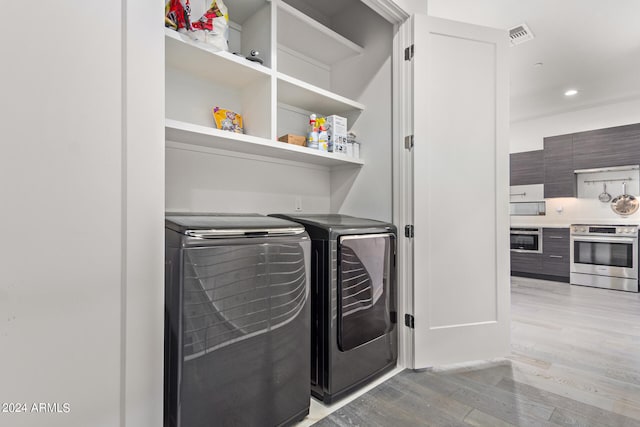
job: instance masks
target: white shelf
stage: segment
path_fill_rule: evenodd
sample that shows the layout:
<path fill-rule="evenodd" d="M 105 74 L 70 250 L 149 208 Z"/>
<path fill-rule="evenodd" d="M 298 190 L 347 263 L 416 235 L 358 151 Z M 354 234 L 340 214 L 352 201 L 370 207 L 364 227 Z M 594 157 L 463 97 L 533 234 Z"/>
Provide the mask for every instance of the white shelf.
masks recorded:
<path fill-rule="evenodd" d="M 272 71 L 268 68 L 239 56 L 225 51 L 216 51 L 210 48 L 206 44 L 193 41 L 186 36 L 170 29 L 165 28 L 165 46 L 166 62 L 169 66 L 186 71 L 191 74 L 213 82 L 237 88 L 243 88 L 257 81 L 271 77 Z"/>
<path fill-rule="evenodd" d="M 365 109 L 365 105 L 318 87 L 314 86 L 303 81 L 279 72 L 277 74 L 278 81 L 277 96 L 279 102 L 324 115 L 339 114 L 356 111 L 360 112 Z"/>
<path fill-rule="evenodd" d="M 332 153 L 326 153 L 311 149 L 255 136 L 235 133 L 170 119 L 165 120 L 165 137 L 167 141 L 171 141 L 188 144 L 236 152 L 270 157 L 279 159 L 316 164 L 326 166 L 349 165 L 363 165 L 364 161 Z"/>
<path fill-rule="evenodd" d="M 364 51 L 362 47 L 344 37 L 289 5 L 281 1 L 278 4 L 278 29 L 277 40 L 284 46 L 309 56 L 313 53 L 313 58 L 325 64 L 331 65 L 344 59 L 358 55 Z"/>

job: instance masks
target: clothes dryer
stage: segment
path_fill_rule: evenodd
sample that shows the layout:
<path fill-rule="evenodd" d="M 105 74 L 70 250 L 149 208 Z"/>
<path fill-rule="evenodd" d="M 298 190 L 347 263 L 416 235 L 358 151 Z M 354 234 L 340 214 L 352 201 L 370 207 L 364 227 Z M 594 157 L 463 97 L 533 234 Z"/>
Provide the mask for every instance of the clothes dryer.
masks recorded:
<path fill-rule="evenodd" d="M 273 215 L 303 224 L 312 241 L 311 290 L 311 393 L 328 404 L 362 386 L 396 366 L 397 358 L 396 298 L 396 228 L 393 224 L 342 215 Z"/>

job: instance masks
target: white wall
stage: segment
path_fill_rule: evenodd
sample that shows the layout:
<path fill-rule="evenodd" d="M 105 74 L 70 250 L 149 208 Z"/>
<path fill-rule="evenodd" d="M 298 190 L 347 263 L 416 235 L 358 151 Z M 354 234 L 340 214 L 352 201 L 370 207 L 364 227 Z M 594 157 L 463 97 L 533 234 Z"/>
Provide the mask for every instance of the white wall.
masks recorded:
<path fill-rule="evenodd" d="M 120 398 L 122 266 L 122 147 L 121 12 L 120 3 L 94 2 L 67 4 L 41 2 L 21 4 L 21 16 L 28 16 L 30 28 L 50 28 L 52 22 L 62 23 L 53 31 L 24 31 L 25 20 L 12 19 L 5 22 L 6 33 L 21 34 L 20 39 L 0 43 L 0 56 L 5 59 L 0 78 L 2 86 L 0 104 L 3 153 L 0 157 L 0 199 L 3 203 L 0 230 L 4 243 L 0 251 L 0 402 L 47 402 L 70 403 L 71 413 L 53 416 L 44 414 L 0 414 L 1 425 L 96 426 L 114 426 L 120 423 Z"/>
<path fill-rule="evenodd" d="M 20 16 L 30 18 L 6 20 L 4 30 L 19 37 L 0 43 L 0 55 L 5 61 L 0 70 L 0 130 L 3 152 L 0 158 L 0 230 L 3 240 L 0 256 L 0 402 L 24 402 L 28 413 L 14 414 L 0 413 L 0 426 L 156 426 L 162 423 L 162 242 L 162 132 L 162 73 L 155 72 L 162 61 L 161 8 L 155 13 L 156 0 L 140 2 L 29 2 L 20 5 Z M 68 404 L 69 413 L 31 413 L 33 403 Z M 148 41 L 139 33 L 150 30 Z"/>
<path fill-rule="evenodd" d="M 510 149 L 511 153 L 543 149 L 543 137 L 559 135 L 636 123 L 640 122 L 640 99 L 623 102 L 570 112 L 511 123 L 510 136 Z M 567 225 L 573 223 L 604 222 L 619 223 L 640 222 L 640 212 L 625 219 L 612 212 L 608 204 L 604 204 L 596 199 L 570 198 L 546 199 L 547 214 L 543 216 L 511 216 L 511 224 Z M 617 189 L 610 187 L 609 191 L 615 198 Z"/>
<path fill-rule="evenodd" d="M 330 208 L 330 169 L 325 167 L 284 161 L 256 156 L 246 156 L 203 148 L 183 146 L 183 148 L 166 148 L 166 211 L 213 212 L 250 212 L 266 214 L 279 212 L 290 213 L 295 212 L 296 198 L 300 199 L 303 213 L 327 213 Z"/>

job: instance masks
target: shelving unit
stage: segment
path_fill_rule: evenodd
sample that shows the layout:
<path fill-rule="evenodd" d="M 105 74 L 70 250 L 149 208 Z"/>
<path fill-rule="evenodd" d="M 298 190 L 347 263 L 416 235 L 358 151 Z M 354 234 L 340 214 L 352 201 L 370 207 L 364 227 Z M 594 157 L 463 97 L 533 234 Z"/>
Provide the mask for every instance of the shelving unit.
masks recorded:
<path fill-rule="evenodd" d="M 167 94 L 166 139 L 175 142 L 328 166 L 343 165 L 362 166 L 362 160 L 283 143 L 275 140 L 280 134 L 289 133 L 301 134 L 310 113 L 325 115 L 337 114 L 347 117 L 352 124 L 365 109 L 365 105 L 299 78 L 280 72 L 225 51 L 218 51 L 171 29 L 165 29 L 165 39 Z M 306 45 L 323 46 L 313 51 L 315 66 L 327 73 L 331 65 L 344 59 L 362 54 L 365 49 L 284 2 L 267 3 L 262 0 L 253 0 L 239 5 L 229 15 L 243 23 L 234 42 L 254 41 L 256 34 L 265 33 L 264 29 L 259 29 L 255 21 L 267 19 L 270 10 L 278 12 L 277 45 L 285 46 L 294 57 L 291 67 L 297 74 L 306 75 L 297 65 L 295 57 L 299 51 L 302 62 L 306 59 L 301 51 Z M 243 115 L 245 134 L 234 134 L 216 129 L 210 111 L 213 106 L 231 109 Z M 294 107 L 296 114 L 286 113 L 276 106 L 286 105 Z M 250 37 L 242 34 L 247 26 L 251 28 Z M 272 52 L 265 52 L 266 57 L 272 57 Z M 276 121 L 279 129 L 272 129 Z"/>
<path fill-rule="evenodd" d="M 165 139 L 170 141 L 242 153 L 272 157 L 280 159 L 309 163 L 326 166 L 351 165 L 360 166 L 365 163 L 361 160 L 342 155 L 331 153 L 327 153 L 303 147 L 248 135 L 235 133 L 179 121 L 167 119 L 165 126 Z"/>

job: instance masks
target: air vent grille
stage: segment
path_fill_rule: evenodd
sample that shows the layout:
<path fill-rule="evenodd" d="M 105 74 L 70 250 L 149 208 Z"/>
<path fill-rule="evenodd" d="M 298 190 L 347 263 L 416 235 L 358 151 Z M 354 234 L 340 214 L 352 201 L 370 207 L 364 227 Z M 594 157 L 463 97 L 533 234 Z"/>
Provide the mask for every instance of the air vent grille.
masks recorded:
<path fill-rule="evenodd" d="M 511 47 L 525 42 L 533 39 L 534 35 L 529 28 L 525 23 L 518 25 L 509 29 L 509 35 Z"/>

